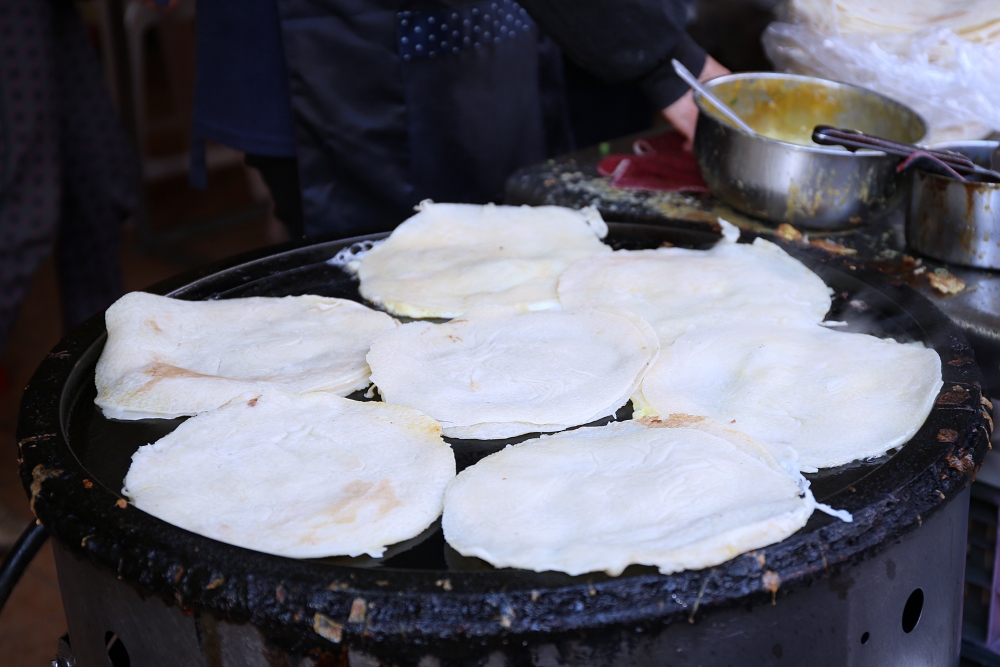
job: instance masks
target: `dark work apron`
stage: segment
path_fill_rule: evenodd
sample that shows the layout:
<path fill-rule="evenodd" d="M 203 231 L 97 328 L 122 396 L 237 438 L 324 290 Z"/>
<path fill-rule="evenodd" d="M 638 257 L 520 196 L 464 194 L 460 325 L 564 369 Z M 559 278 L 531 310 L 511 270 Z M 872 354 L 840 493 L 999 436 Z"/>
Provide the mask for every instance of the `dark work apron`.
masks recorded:
<path fill-rule="evenodd" d="M 481 203 L 502 200 L 504 179 L 517 168 L 569 148 L 559 52 L 514 0 L 495 0 L 450 6 L 438 1 L 420 11 L 405 10 L 399 0 L 278 0 L 291 92 L 307 236 L 361 234 L 392 229 L 413 212 L 414 205 L 423 200 Z"/>

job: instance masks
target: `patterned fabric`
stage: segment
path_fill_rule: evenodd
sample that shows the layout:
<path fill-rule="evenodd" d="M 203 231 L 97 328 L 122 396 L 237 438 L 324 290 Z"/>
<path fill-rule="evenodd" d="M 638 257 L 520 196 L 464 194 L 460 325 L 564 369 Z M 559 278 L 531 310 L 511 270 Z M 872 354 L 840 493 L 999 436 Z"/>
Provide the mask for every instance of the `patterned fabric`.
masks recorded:
<path fill-rule="evenodd" d="M 64 326 L 71 329 L 109 304 L 122 293 L 119 254 L 122 221 L 135 207 L 138 185 L 136 161 L 105 88 L 98 61 L 73 4 L 66 0 L 0 0 L 0 227 L 0 348 L 5 342 L 36 268 L 54 249 L 63 301 Z"/>
<path fill-rule="evenodd" d="M 499 43 L 531 32 L 534 23 L 523 8 L 512 0 L 485 0 L 474 4 L 439 10 L 415 12 L 405 11 L 399 13 L 397 33 L 398 52 L 404 60 L 427 58 L 450 52 L 455 53 L 465 49 L 481 48 L 484 43 Z"/>

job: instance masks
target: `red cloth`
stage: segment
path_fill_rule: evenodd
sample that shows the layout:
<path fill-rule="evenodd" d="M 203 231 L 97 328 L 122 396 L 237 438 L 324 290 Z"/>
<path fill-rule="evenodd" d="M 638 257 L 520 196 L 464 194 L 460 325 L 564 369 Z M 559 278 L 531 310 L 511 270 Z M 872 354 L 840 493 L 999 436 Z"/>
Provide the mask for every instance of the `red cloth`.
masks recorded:
<path fill-rule="evenodd" d="M 601 160 L 597 167 L 599 173 L 604 176 L 611 176 L 611 185 L 622 188 L 682 192 L 709 192 L 693 154 L 683 149 L 684 139 L 678 132 L 670 131 L 663 134 L 638 140 L 633 145 L 635 155 L 613 154 Z"/>

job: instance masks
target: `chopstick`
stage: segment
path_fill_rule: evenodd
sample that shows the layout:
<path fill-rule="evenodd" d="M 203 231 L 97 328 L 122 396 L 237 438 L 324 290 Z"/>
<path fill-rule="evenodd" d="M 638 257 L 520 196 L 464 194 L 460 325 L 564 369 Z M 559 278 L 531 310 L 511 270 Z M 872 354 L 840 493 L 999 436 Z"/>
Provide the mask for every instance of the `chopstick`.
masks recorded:
<path fill-rule="evenodd" d="M 908 159 L 918 153 L 928 156 L 942 163 L 960 174 L 980 176 L 1000 180 L 1000 173 L 982 167 L 976 164 L 967 156 L 950 151 L 930 149 L 915 145 L 898 142 L 850 129 L 840 129 L 824 125 L 816 125 L 811 138 L 816 144 L 841 146 L 853 152 L 860 149 L 876 150 Z"/>
<path fill-rule="evenodd" d="M 916 151 L 923 151 L 946 163 L 970 167 L 977 166 L 966 156 L 949 151 L 927 149 L 916 145 L 897 142 L 851 129 L 840 129 L 824 125 L 817 125 L 814 129 L 812 138 L 815 143 L 823 145 L 838 145 L 850 149 L 871 149 L 878 150 L 903 157 L 907 157 Z"/>

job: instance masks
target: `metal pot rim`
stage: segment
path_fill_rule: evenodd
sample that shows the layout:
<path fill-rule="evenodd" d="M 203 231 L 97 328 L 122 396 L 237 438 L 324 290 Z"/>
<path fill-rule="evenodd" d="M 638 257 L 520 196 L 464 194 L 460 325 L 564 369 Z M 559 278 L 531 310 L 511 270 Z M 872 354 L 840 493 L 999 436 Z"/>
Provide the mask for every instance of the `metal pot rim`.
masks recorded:
<path fill-rule="evenodd" d="M 1000 145 L 1000 141 L 986 140 L 955 140 L 957 141 L 942 142 L 930 145 L 929 148 L 940 150 L 953 150 L 963 148 L 987 148 L 995 150 Z M 947 176 L 917 169 L 914 175 L 919 172 L 920 177 L 944 183 L 962 183 L 958 179 Z M 982 188 L 987 191 L 994 190 L 1000 190 L 1000 183 L 994 183 L 983 181 L 973 181 L 965 183 L 968 185 L 974 185 L 978 188 Z"/>
<path fill-rule="evenodd" d="M 772 72 L 742 72 L 721 76 L 707 81 L 704 85 L 710 89 L 730 81 L 763 79 L 800 81 L 816 84 L 830 88 L 847 88 L 877 98 L 888 104 L 899 108 L 912 115 L 924 130 L 922 136 L 913 143 L 919 144 L 926 139 L 929 127 L 925 119 L 916 111 L 899 101 L 875 91 L 858 85 L 806 75 Z M 741 129 L 722 120 L 707 109 L 700 94 L 695 91 L 694 96 L 695 103 L 703 115 L 729 130 L 765 142 L 807 153 L 872 159 L 885 157 L 885 152 L 869 150 L 861 150 L 854 152 L 847 152 L 834 148 L 801 145 L 770 138 L 759 134 L 749 135 Z"/>

